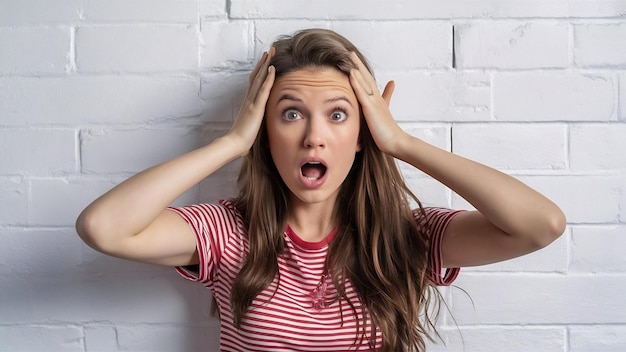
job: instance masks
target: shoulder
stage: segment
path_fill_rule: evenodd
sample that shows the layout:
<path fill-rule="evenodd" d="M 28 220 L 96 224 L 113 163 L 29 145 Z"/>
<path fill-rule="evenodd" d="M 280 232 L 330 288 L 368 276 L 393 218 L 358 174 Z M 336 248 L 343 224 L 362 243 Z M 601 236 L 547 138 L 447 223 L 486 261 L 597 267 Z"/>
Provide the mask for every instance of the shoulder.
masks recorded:
<path fill-rule="evenodd" d="M 435 207 L 428 207 L 422 209 L 418 208 L 413 210 L 413 214 L 418 227 L 421 234 L 426 237 L 426 242 L 428 249 L 428 262 L 429 268 L 427 274 L 432 283 L 439 286 L 446 286 L 451 284 L 456 278 L 460 272 L 460 268 L 444 268 L 443 252 L 442 251 L 444 235 L 449 224 L 455 216 L 464 211 Z"/>
<path fill-rule="evenodd" d="M 441 207 L 426 207 L 424 208 L 419 208 L 413 209 L 413 216 L 420 230 L 425 232 L 431 236 L 434 233 L 442 234 L 452 218 L 464 210 L 457 210 Z"/>
<path fill-rule="evenodd" d="M 238 232 L 245 233 L 244 220 L 241 214 L 230 200 L 221 200 L 216 203 L 203 203 L 179 207 L 170 207 L 169 209 L 177 213 L 181 216 L 193 227 L 206 227 L 223 232 Z"/>

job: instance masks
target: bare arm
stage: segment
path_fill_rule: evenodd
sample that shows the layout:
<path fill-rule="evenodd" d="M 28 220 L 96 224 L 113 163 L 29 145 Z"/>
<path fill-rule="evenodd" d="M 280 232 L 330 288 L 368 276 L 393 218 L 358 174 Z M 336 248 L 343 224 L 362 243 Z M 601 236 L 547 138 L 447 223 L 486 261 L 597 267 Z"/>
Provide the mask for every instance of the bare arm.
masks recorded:
<path fill-rule="evenodd" d="M 398 144 L 397 157 L 420 169 L 444 184 L 472 204 L 478 210 L 459 214 L 449 224 L 444 235 L 442 247 L 444 266 L 448 267 L 482 265 L 500 261 L 523 255 L 548 245 L 563 233 L 565 225 L 565 217 L 559 208 L 547 198 L 516 179 L 489 167 L 437 148 L 407 134 Z"/>
<path fill-rule="evenodd" d="M 274 80 L 274 69 L 269 67 L 271 55 L 264 54 L 250 77 L 250 83 L 245 101 L 233 126 L 227 134 L 208 145 L 176 158 L 143 171 L 123 182 L 97 199 L 84 209 L 77 219 L 76 229 L 80 237 L 93 248 L 107 254 L 127 259 L 166 265 L 185 265 L 198 263 L 195 237 L 188 225 L 180 216 L 166 209 L 174 200 L 203 179 L 230 161 L 246 154 L 254 141 L 260 127 L 267 99 Z"/>
<path fill-rule="evenodd" d="M 516 179 L 489 167 L 440 149 L 406 133 L 396 123 L 388 108 L 389 96 L 393 90 L 393 83 L 387 86 L 382 96 L 376 90 L 376 83 L 355 54 L 353 58 L 357 67 L 352 73 L 350 78 L 354 89 L 362 105 L 367 124 L 377 145 L 382 151 L 410 164 L 433 177 L 464 198 L 478 210 L 459 214 L 449 224 L 444 235 L 442 247 L 444 266 L 449 267 L 481 265 L 501 261 L 532 252 L 549 244 L 563 233 L 565 226 L 565 217 L 561 210 L 553 202 Z M 371 96 L 368 92 L 375 92 Z"/>

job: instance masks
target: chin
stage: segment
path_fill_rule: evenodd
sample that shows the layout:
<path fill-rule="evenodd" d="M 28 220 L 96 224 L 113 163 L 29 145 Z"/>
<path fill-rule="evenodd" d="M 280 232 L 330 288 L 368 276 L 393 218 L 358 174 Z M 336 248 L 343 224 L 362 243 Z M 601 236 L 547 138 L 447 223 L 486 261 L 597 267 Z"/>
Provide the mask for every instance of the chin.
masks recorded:
<path fill-rule="evenodd" d="M 334 202 L 336 198 L 336 192 L 330 193 L 326 192 L 314 191 L 307 191 L 305 192 L 292 192 L 293 199 L 294 197 L 297 202 L 308 204 L 315 204 L 322 203 L 330 201 Z"/>

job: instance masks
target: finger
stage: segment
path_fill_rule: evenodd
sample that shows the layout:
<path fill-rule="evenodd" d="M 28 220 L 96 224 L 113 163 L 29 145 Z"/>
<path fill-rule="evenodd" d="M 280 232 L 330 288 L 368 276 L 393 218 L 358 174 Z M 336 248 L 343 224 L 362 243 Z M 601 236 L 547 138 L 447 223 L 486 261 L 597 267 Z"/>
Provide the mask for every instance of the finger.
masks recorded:
<path fill-rule="evenodd" d="M 382 98 L 384 99 L 388 106 L 389 106 L 391 99 L 392 96 L 395 89 L 395 82 L 392 80 L 387 83 L 384 89 L 382 94 Z"/>
<path fill-rule="evenodd" d="M 248 90 L 247 95 L 249 95 L 253 101 L 254 101 L 260 87 L 267 78 L 268 70 L 273 54 L 273 50 L 270 50 L 270 52 L 264 55 L 264 60 L 260 60 L 260 64 L 254 76 L 251 76 L 251 81 Z"/>
<path fill-rule="evenodd" d="M 271 65 L 267 70 L 267 75 L 263 83 L 260 88 L 255 101 L 257 103 L 262 102 L 263 106 L 265 106 L 268 100 L 273 84 L 275 80 L 275 67 Z"/>
<path fill-rule="evenodd" d="M 374 78 L 371 74 L 370 72 L 363 62 L 356 53 L 355 51 L 351 52 L 351 58 L 353 62 L 355 64 L 365 80 L 364 82 L 373 87 L 376 87 L 376 82 Z"/>
<path fill-rule="evenodd" d="M 369 95 L 369 91 L 366 91 L 365 85 L 363 81 L 362 76 L 357 69 L 353 69 L 350 73 L 350 82 L 356 94 L 359 101 L 362 104 Z"/>
<path fill-rule="evenodd" d="M 267 68 L 270 64 L 271 60 L 275 54 L 275 48 L 273 47 L 267 52 L 263 52 L 262 56 L 259 60 L 257 64 L 250 75 L 249 82 L 250 84 L 261 74 L 264 78 L 267 72 Z"/>
<path fill-rule="evenodd" d="M 263 65 L 263 64 L 266 60 L 267 52 L 263 52 L 263 53 L 261 57 L 257 63 L 255 67 L 251 73 L 249 77 L 249 83 L 253 83 L 252 82 L 257 75 Z"/>

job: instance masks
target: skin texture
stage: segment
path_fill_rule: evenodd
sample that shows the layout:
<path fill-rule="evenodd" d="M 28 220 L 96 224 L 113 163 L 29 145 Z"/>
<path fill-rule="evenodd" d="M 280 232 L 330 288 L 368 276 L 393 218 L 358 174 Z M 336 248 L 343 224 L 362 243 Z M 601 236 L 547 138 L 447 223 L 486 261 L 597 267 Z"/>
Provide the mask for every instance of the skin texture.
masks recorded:
<path fill-rule="evenodd" d="M 266 109 L 266 122 L 270 151 L 274 162 L 283 180 L 291 192 L 289 225 L 306 241 L 318 241 L 325 237 L 333 226 L 331 215 L 339 189 L 346 177 L 360 148 L 358 141 L 360 124 L 360 111 L 357 99 L 346 75 L 338 70 L 329 68 L 311 68 L 291 72 L 277 79 L 272 89 Z M 322 162 L 327 168 L 321 180 L 309 180 L 302 175 L 301 166 L 307 159 Z"/>

